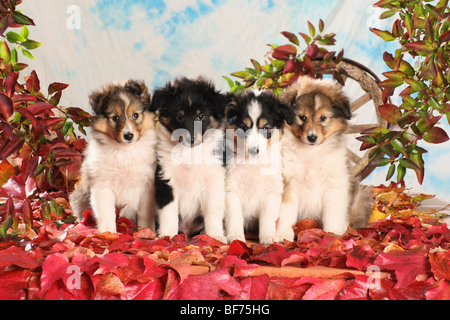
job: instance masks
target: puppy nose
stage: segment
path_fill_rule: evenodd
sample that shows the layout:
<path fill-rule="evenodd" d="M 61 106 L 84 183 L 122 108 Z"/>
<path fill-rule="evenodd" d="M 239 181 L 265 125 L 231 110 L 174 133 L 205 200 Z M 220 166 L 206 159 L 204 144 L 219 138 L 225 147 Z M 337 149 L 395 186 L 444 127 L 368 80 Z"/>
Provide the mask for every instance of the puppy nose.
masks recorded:
<path fill-rule="evenodd" d="M 259 153 L 259 149 L 256 147 L 251 148 L 249 150 L 249 154 L 253 156 L 255 156 Z"/>
<path fill-rule="evenodd" d="M 125 140 L 130 141 L 132 140 L 134 136 L 133 133 L 127 132 L 129 133 L 125 133 L 123 136 Z"/>
<path fill-rule="evenodd" d="M 193 136 L 191 139 L 191 145 L 194 145 L 195 141 L 195 139 Z"/>
<path fill-rule="evenodd" d="M 307 136 L 308 141 L 312 143 L 315 143 L 317 140 L 317 136 L 315 135 L 311 135 Z"/>

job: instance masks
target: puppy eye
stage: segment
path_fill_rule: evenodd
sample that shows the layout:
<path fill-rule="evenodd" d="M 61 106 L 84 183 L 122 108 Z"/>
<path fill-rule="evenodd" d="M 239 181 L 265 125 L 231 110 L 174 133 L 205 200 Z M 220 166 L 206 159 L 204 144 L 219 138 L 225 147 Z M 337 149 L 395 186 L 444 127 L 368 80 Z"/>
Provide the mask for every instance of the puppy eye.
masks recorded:
<path fill-rule="evenodd" d="M 300 120 L 302 121 L 306 121 L 307 117 L 306 119 L 306 116 L 299 116 Z"/>
<path fill-rule="evenodd" d="M 202 113 L 198 114 L 197 119 L 201 121 L 205 118 L 204 114 L 200 114 Z"/>
<path fill-rule="evenodd" d="M 134 113 L 133 115 L 133 119 L 135 120 L 138 119 L 139 115 L 138 113 Z"/>
<path fill-rule="evenodd" d="M 179 121 L 183 120 L 183 114 L 179 113 L 176 115 L 176 119 Z"/>
<path fill-rule="evenodd" d="M 242 125 L 241 129 L 242 127 L 242 130 L 247 131 L 249 129 L 247 125 L 243 124 L 245 125 Z"/>
<path fill-rule="evenodd" d="M 117 116 L 114 116 L 111 118 L 113 122 L 118 122 L 119 120 L 119 116 L 115 115 Z"/>
<path fill-rule="evenodd" d="M 325 116 L 321 116 L 320 119 L 321 122 L 323 122 L 327 120 L 327 117 Z"/>

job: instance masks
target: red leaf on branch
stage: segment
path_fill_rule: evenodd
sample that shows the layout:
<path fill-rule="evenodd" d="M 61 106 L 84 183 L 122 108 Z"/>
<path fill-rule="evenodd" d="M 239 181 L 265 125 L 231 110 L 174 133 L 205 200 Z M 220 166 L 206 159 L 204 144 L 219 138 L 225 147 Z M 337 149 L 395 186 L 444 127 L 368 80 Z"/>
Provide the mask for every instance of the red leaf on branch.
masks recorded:
<path fill-rule="evenodd" d="M 13 104 L 10 98 L 5 95 L 4 93 L 0 93 L 0 110 L 5 118 L 5 119 L 9 119 L 13 113 Z"/>

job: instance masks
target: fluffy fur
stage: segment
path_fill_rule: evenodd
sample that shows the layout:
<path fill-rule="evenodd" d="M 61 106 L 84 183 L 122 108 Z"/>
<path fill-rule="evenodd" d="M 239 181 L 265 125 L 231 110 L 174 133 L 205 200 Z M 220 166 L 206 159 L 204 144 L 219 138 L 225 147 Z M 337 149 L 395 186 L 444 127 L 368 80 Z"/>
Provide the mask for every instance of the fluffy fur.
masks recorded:
<path fill-rule="evenodd" d="M 97 226 L 100 232 L 108 231 L 116 233 L 116 210 L 120 209 L 120 215 L 135 221 L 141 227 L 154 228 L 154 179 L 156 164 L 156 149 L 155 114 L 149 111 L 150 105 L 150 95 L 147 88 L 143 82 L 130 80 L 121 85 L 109 84 L 102 89 L 94 92 L 90 96 L 90 103 L 95 115 L 91 118 L 92 124 L 92 136 L 85 151 L 84 157 L 81 169 L 81 180 L 69 197 L 75 214 L 82 218 L 84 210 L 92 209 L 97 221 Z"/>
<path fill-rule="evenodd" d="M 227 105 L 226 113 L 227 121 L 227 143 L 234 152 L 234 157 L 227 160 L 226 195 L 226 207 L 225 224 L 229 243 L 236 239 L 245 241 L 244 230 L 259 229 L 259 242 L 263 244 L 273 243 L 275 239 L 276 225 L 282 199 L 283 187 L 281 163 L 281 150 L 280 141 L 285 121 L 292 124 L 294 115 L 290 109 L 269 92 L 247 91 L 235 97 L 232 102 Z"/>
<path fill-rule="evenodd" d="M 225 202 L 225 170 L 222 159 L 223 136 L 226 96 L 219 93 L 211 82 L 202 78 L 195 79 L 180 78 L 155 91 L 152 102 L 152 109 L 158 110 L 158 115 L 161 125 L 158 131 L 158 166 L 156 174 L 156 195 L 159 227 L 157 232 L 159 236 L 175 236 L 179 231 L 192 236 L 202 231 L 217 239 L 224 241 L 223 222 Z"/>
<path fill-rule="evenodd" d="M 348 99 L 332 80 L 320 80 L 302 77 L 282 94 L 282 100 L 292 106 L 296 114 L 295 122 L 283 136 L 282 143 L 283 165 L 283 174 L 285 186 L 277 231 L 277 240 L 281 241 L 284 239 L 293 240 L 294 236 L 292 227 L 299 219 L 308 218 L 319 221 L 325 231 L 343 235 L 349 225 L 354 228 L 363 227 L 367 222 L 371 207 L 370 195 L 368 190 L 363 190 L 351 174 L 343 133 L 348 126 L 347 121 L 352 117 Z"/>

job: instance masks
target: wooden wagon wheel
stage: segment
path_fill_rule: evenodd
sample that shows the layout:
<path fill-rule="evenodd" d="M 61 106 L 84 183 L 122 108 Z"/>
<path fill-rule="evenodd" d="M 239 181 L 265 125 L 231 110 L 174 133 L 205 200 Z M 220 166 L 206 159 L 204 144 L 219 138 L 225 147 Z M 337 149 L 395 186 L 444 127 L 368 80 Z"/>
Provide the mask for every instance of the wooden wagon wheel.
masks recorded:
<path fill-rule="evenodd" d="M 387 127 L 387 122 L 379 115 L 378 107 L 383 104 L 382 99 L 382 90 L 378 84 L 380 80 L 371 70 L 355 61 L 348 59 L 343 59 L 340 63 L 336 65 L 336 69 L 341 72 L 344 82 L 344 84 L 349 77 L 358 83 L 360 87 L 365 93 L 361 96 L 351 102 L 351 109 L 352 113 L 360 108 L 370 101 L 373 101 L 376 117 L 376 123 L 364 124 L 351 124 L 345 134 L 355 134 L 374 127 Z M 350 158 L 354 165 L 352 169 L 355 176 L 361 181 L 367 177 L 374 169 L 374 167 L 369 165 L 369 157 L 370 149 L 366 151 L 362 157 L 361 157 L 351 150 L 349 149 Z M 332 74 L 332 70 L 320 71 L 325 74 Z"/>

